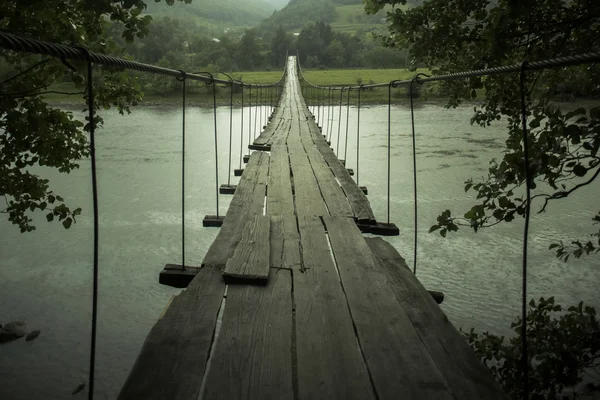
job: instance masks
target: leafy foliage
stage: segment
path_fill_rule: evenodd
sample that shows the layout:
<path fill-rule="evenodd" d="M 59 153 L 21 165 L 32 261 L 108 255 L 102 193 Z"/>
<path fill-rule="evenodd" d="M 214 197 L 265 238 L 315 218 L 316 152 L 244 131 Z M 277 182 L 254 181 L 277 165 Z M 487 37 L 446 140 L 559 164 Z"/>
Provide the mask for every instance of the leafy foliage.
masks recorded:
<path fill-rule="evenodd" d="M 81 213 L 81 208 L 70 209 L 61 196 L 51 191 L 49 181 L 38 176 L 35 167 L 49 167 L 66 174 L 79 167 L 78 160 L 89 155 L 88 134 L 92 123 L 97 127 L 103 126 L 101 117 L 83 123 L 74 119 L 72 114 L 49 105 L 42 98 L 52 83 L 70 79 L 79 90 L 73 94 L 87 96 L 84 90 L 85 65 L 81 63 L 74 64 L 75 71 L 71 71 L 59 61 L 16 52 L 3 52 L 0 64 L 0 196 L 4 197 L 6 206 L 0 212 L 8 215 L 8 220 L 25 232 L 34 230 L 32 213 L 37 210 L 47 212 L 47 221 L 59 220 L 68 229 Z M 122 50 L 106 36 L 105 29 L 108 20 L 123 26 L 122 37 L 127 41 L 147 35 L 151 17 L 141 15 L 146 5 L 142 0 L 117 1 L 113 0 L 0 0 L 0 8 L 3 12 L 0 22 L 0 29 L 23 36 L 63 44 L 84 46 L 95 52 L 119 54 Z M 114 106 L 122 113 L 129 112 L 129 106 L 137 103 L 141 96 L 137 83 L 125 74 L 105 67 L 94 81 L 94 109 L 107 109 Z M 170 5 L 176 0 L 165 0 Z"/>
<path fill-rule="evenodd" d="M 599 50 L 600 44 L 600 13 L 593 3 L 588 1 L 532 0 L 523 1 L 501 0 L 491 3 L 486 0 L 431 0 L 409 9 L 397 8 L 388 13 L 389 34 L 382 39 L 389 46 L 410 50 L 412 64 L 421 62 L 438 74 L 532 61 Z M 598 66 L 579 66 L 528 73 L 526 78 L 528 135 L 530 158 L 529 169 L 534 179 L 532 186 L 536 190 L 533 200 L 542 200 L 540 212 L 544 212 L 551 201 L 565 198 L 596 180 L 600 172 L 600 107 L 591 107 L 565 112 L 555 105 L 554 100 L 575 96 L 597 97 L 600 93 L 600 71 Z M 446 210 L 431 229 L 443 235 L 462 226 L 469 226 L 475 230 L 514 220 L 517 216 L 523 216 L 526 206 L 521 190 L 525 183 L 525 175 L 519 77 L 515 75 L 502 75 L 443 82 L 440 89 L 450 96 L 448 107 L 477 98 L 477 89 L 486 89 L 480 106 L 475 107 L 471 123 L 485 127 L 502 119 L 509 129 L 503 159 L 491 161 L 487 177 L 480 181 L 466 181 L 465 191 L 474 190 L 478 202 L 461 217 L 456 217 Z M 599 232 L 593 232 L 589 241 L 582 243 L 573 239 L 574 248 L 556 243 L 557 256 L 566 260 L 570 254 L 577 257 L 597 251 L 600 244 L 597 240 Z M 376 12 L 386 4 L 397 5 L 407 4 L 402 0 L 365 0 L 367 12 Z"/>
<path fill-rule="evenodd" d="M 541 298 L 537 302 L 530 300 L 527 318 L 528 358 L 530 399 L 550 399 L 569 398 L 566 392 L 581 391 L 581 384 L 585 373 L 600 366 L 600 328 L 595 309 L 580 303 L 565 310 L 551 297 L 547 299 Z M 512 398 L 518 399 L 522 398 L 521 337 L 523 329 L 522 319 L 518 319 L 510 325 L 516 335 L 509 338 L 496 336 L 487 332 L 477 333 L 472 329 L 465 334 L 469 343 L 484 363 L 495 376 Z M 587 388 L 597 390 L 596 384 L 589 382 Z"/>

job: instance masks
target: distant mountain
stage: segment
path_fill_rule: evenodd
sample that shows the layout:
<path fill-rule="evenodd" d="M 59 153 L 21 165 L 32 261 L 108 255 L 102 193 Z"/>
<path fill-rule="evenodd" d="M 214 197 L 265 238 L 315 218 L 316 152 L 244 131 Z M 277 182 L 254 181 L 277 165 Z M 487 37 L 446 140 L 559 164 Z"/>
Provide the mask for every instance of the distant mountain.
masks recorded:
<path fill-rule="evenodd" d="M 147 6 L 146 13 L 156 17 L 166 17 L 196 21 L 198 26 L 209 29 L 216 29 L 220 30 L 256 26 L 263 20 L 274 12 L 277 7 L 274 3 L 281 4 L 287 2 L 283 0 L 233 0 L 195 0 L 190 4 L 186 4 L 182 2 L 175 2 L 174 6 L 169 6 L 164 2 L 156 3 L 150 0 L 146 2 Z"/>

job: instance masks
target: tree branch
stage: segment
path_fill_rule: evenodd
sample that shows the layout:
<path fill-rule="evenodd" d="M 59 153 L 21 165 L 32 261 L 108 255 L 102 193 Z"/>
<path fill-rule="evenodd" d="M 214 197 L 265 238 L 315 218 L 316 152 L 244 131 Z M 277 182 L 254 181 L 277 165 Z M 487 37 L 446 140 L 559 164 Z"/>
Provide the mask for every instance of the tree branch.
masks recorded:
<path fill-rule="evenodd" d="M 598 168 L 590 179 L 577 185 L 566 191 L 557 192 L 551 195 L 535 195 L 532 199 L 539 196 L 547 196 L 545 200 L 544 204 L 542 208 L 538 213 L 544 212 L 550 200 L 561 199 L 567 197 L 572 193 L 580 188 L 588 185 L 596 179 L 600 173 L 600 168 Z"/>

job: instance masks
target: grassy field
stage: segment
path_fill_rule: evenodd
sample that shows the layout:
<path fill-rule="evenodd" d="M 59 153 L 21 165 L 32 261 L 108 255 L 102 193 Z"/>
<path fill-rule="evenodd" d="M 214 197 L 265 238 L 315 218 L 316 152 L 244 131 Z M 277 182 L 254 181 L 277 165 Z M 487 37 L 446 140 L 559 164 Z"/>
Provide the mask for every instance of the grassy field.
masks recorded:
<path fill-rule="evenodd" d="M 256 84 L 269 84 L 277 82 L 281 78 L 283 74 L 283 67 L 281 70 L 271 71 L 263 71 L 231 72 L 227 73 L 237 80 L 243 80 L 244 82 Z M 220 75 L 219 78 L 223 79 L 227 79 L 224 75 Z"/>

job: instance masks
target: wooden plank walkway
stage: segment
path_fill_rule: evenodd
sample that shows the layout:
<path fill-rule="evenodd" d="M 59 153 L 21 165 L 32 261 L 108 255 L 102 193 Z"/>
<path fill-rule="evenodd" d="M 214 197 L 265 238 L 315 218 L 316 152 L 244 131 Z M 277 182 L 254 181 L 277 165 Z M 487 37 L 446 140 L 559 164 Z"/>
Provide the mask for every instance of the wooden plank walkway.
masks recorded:
<path fill-rule="evenodd" d="M 508 399 L 503 391 L 392 246 L 380 238 L 365 238 L 358 225 L 374 223 L 375 217 L 367 199 L 327 144 L 307 109 L 301 95 L 294 62 L 291 57 L 284 91 L 271 121 L 253 146 L 271 150 L 253 152 L 234 194 L 223 225 L 203 260 L 201 268 L 189 268 L 179 276 L 193 279 L 185 291 L 176 297 L 151 331 L 119 397 L 123 399 L 391 399 Z M 170 265 L 169 276 L 178 274 Z"/>

